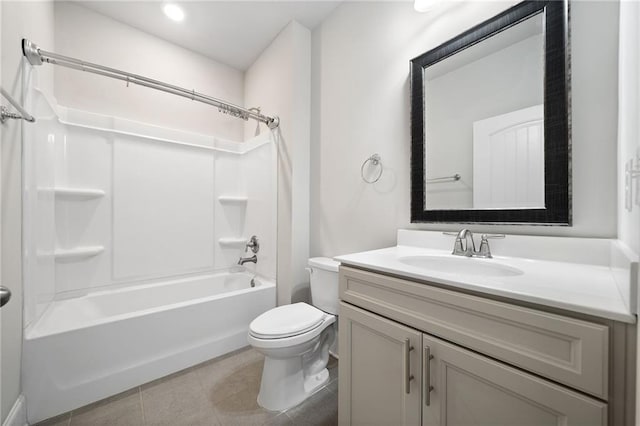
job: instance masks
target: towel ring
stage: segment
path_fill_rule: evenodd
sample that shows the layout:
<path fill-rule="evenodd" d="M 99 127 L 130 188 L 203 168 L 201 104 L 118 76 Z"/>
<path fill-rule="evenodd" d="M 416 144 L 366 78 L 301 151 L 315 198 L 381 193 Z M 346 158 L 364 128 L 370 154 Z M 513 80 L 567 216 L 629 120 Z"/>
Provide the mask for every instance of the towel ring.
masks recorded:
<path fill-rule="evenodd" d="M 375 183 L 381 178 L 383 171 L 383 165 L 380 157 L 377 153 L 372 155 L 364 161 L 361 167 L 361 176 L 364 181 L 369 184 Z M 379 166 L 379 172 L 374 180 L 369 180 L 365 177 L 364 172 L 365 167 L 369 162 L 373 166 Z"/>

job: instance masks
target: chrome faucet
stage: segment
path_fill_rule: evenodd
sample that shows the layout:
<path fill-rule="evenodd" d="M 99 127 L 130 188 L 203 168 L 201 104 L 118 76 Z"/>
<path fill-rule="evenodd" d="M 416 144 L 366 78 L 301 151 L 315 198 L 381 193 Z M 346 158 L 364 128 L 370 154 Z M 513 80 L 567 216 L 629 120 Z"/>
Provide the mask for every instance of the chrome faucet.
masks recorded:
<path fill-rule="evenodd" d="M 253 256 L 249 257 L 240 257 L 240 258 L 237 264 L 239 265 L 243 265 L 246 263 L 252 263 L 256 264 L 257 262 L 257 255 L 254 254 Z"/>
<path fill-rule="evenodd" d="M 445 232 L 444 235 L 452 235 L 456 236 L 452 253 L 453 255 L 471 257 L 492 258 L 488 240 L 490 239 L 505 238 L 505 234 L 482 234 L 480 248 L 476 250 L 472 231 L 465 228 L 456 233 L 451 233 Z"/>
<path fill-rule="evenodd" d="M 473 234 L 470 230 L 466 229 L 460 230 L 456 236 L 456 239 L 454 243 L 454 248 L 452 254 L 462 256 L 472 257 L 476 251 L 474 239 Z"/>
<path fill-rule="evenodd" d="M 245 252 L 246 254 L 250 248 L 254 255 L 250 257 L 243 257 L 241 256 L 237 264 L 239 265 L 243 265 L 246 263 L 252 263 L 257 264 L 257 257 L 256 253 L 260 250 L 260 245 L 257 237 L 254 234 L 245 245 Z"/>

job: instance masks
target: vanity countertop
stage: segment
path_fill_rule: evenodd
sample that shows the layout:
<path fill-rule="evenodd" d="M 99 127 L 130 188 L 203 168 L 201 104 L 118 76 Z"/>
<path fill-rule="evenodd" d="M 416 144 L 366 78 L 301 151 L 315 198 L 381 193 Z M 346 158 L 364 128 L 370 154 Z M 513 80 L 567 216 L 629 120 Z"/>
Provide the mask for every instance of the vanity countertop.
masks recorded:
<path fill-rule="evenodd" d="M 451 251 L 434 248 L 399 245 L 392 247 L 334 257 L 343 264 L 414 279 L 441 284 L 455 288 L 464 289 L 562 309 L 627 323 L 636 323 L 636 317 L 620 293 L 613 268 L 600 264 L 590 264 L 551 260 L 498 256 L 494 255 L 494 259 L 471 259 L 452 255 Z M 492 277 L 441 271 L 410 265 L 400 260 L 417 256 L 439 256 L 486 263 L 494 262 L 507 267 L 516 268 L 524 272 L 519 275 Z"/>

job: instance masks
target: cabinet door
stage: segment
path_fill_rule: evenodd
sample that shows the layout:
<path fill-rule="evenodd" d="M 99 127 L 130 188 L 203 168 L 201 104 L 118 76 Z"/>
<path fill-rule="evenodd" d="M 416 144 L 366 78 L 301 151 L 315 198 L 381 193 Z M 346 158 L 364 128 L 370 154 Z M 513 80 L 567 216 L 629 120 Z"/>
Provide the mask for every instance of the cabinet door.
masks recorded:
<path fill-rule="evenodd" d="M 340 426 L 355 425 L 419 425 L 421 421 L 421 333 L 409 328 L 342 302 L 340 306 L 339 321 L 339 342 L 340 352 L 339 375 L 339 422 Z"/>
<path fill-rule="evenodd" d="M 423 426 L 470 426 L 475 425 L 490 426 L 543 426 L 547 425 L 580 426 L 602 426 L 607 424 L 607 407 L 605 403 L 578 393 L 478 354 L 426 334 L 423 338 L 424 383 Z M 433 390 L 427 390 L 431 385 Z"/>

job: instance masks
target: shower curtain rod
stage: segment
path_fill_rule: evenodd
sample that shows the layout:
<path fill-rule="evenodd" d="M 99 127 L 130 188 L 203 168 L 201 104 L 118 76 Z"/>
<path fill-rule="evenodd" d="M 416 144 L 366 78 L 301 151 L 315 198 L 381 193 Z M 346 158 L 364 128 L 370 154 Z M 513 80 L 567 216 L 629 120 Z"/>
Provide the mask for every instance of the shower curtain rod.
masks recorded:
<path fill-rule="evenodd" d="M 0 93 L 4 98 L 8 100 L 11 105 L 19 112 L 19 114 L 13 113 L 8 110 L 5 106 L 0 106 L 0 123 L 4 123 L 5 119 L 22 119 L 29 122 L 34 122 L 36 121 L 34 117 L 24 110 L 17 101 L 10 96 L 1 86 L 0 89 Z"/>
<path fill-rule="evenodd" d="M 116 79 L 130 83 L 151 88 L 157 90 L 183 97 L 217 107 L 220 112 L 246 120 L 250 118 L 266 124 L 271 129 L 277 128 L 279 124 L 279 118 L 275 116 L 271 117 L 262 115 L 257 108 L 248 109 L 205 95 L 194 90 L 190 90 L 135 74 L 96 64 L 42 50 L 35 43 L 23 38 L 22 43 L 23 54 L 31 65 L 41 65 L 45 62 Z"/>

